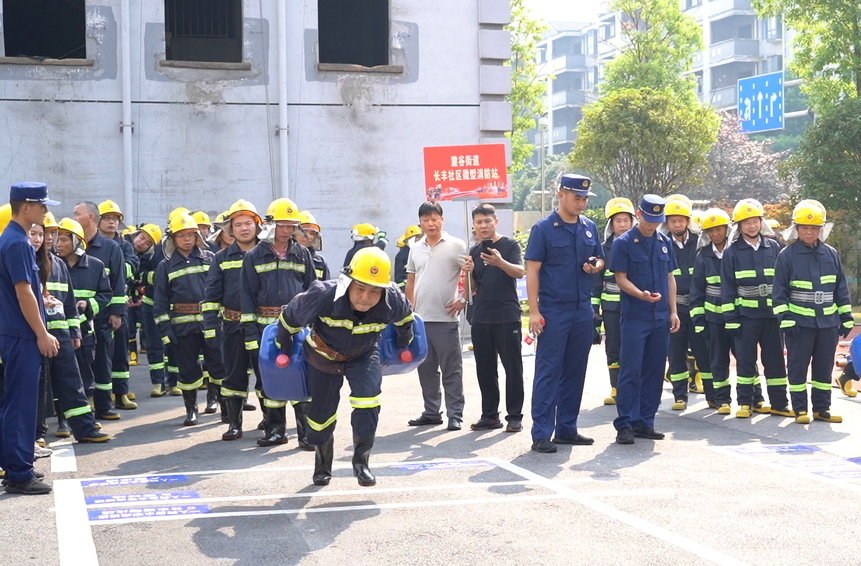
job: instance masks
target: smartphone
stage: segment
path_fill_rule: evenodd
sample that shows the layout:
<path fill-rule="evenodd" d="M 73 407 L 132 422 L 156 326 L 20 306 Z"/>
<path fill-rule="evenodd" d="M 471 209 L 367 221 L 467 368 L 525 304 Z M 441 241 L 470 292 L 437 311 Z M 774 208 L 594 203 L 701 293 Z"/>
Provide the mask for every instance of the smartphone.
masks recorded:
<path fill-rule="evenodd" d="M 595 257 L 593 257 L 586 261 L 588 263 L 593 266 L 597 266 L 597 265 L 599 258 Z"/>

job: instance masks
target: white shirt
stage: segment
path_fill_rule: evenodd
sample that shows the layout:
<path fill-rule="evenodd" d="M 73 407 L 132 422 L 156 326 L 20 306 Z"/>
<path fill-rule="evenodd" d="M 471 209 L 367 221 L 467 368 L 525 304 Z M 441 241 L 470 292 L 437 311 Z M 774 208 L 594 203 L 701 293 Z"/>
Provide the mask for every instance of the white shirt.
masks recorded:
<path fill-rule="evenodd" d="M 434 246 L 428 245 L 426 236 L 411 246 L 406 271 L 415 275 L 413 291 L 414 311 L 422 317 L 425 322 L 456 322 L 458 318 L 447 313 L 446 306 L 456 299 L 460 273 L 468 251 L 464 241 L 442 232 L 440 240 Z"/>

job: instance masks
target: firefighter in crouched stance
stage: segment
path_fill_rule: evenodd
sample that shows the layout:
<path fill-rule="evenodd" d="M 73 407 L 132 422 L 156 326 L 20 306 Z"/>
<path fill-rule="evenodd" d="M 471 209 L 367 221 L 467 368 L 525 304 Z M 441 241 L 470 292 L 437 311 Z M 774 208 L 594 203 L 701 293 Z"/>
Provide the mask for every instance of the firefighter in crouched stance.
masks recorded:
<path fill-rule="evenodd" d="M 386 253 L 373 246 L 357 251 L 338 280 L 314 282 L 308 291 L 298 295 L 282 310 L 277 341 L 283 353 L 292 352 L 293 336 L 306 326 L 311 326 L 311 333 L 304 345 L 307 368 L 307 377 L 312 400 L 307 415 L 309 429 L 308 440 L 316 449 L 313 483 L 319 486 L 328 485 L 331 479 L 333 455 L 333 439 L 341 388 L 345 376 L 350 385 L 354 452 L 352 462 L 354 474 L 360 486 L 373 486 L 377 482 L 369 467 L 369 457 L 374 441 L 379 418 L 382 376 L 380 366 L 378 343 L 381 331 L 390 323 L 396 325 L 396 346 L 400 349 L 407 347 L 413 338 L 411 308 L 405 296 L 394 284 L 390 284 L 391 264 Z"/>
<path fill-rule="evenodd" d="M 164 250 L 165 260 L 158 265 L 156 274 L 154 316 L 164 344 L 172 344 L 179 370 L 178 387 L 182 392 L 186 413 L 183 425 L 190 426 L 197 424 L 197 390 L 203 385 L 203 374 L 198 358 L 201 353 L 212 377 L 221 380 L 224 373 L 220 350 L 205 342 L 201 304 L 204 299 L 207 275 L 214 255 L 207 249 L 194 220 L 190 215 L 183 213 L 174 216 L 169 225 Z"/>

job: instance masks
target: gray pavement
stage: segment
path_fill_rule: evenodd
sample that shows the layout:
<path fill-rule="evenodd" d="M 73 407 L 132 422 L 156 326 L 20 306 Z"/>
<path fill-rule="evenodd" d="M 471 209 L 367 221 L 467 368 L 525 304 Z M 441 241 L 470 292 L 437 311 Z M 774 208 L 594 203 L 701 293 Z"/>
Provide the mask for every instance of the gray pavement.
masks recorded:
<path fill-rule="evenodd" d="M 150 399 L 146 366 L 132 368 L 132 390 L 138 394 L 139 410 L 123 412 L 123 420 L 102 424 L 115 437 L 108 446 L 74 445 L 74 461 L 67 446 L 58 445 L 58 454 L 37 464 L 56 488 L 52 496 L 30 497 L 1 495 L 3 564 L 125 565 L 402 564 L 740 564 L 857 563 L 857 511 L 861 498 L 861 465 L 851 459 L 861 456 L 861 435 L 849 433 L 861 423 L 861 403 L 833 390 L 833 412 L 847 419 L 841 424 L 795 425 L 791 419 L 758 415 L 747 421 L 719 415 L 707 409 L 702 396 L 693 396 L 687 412 L 672 412 L 668 385 L 655 428 L 668 433 L 666 441 L 639 441 L 631 447 L 613 444 L 615 408 L 602 405 L 609 390 L 602 347 L 593 347 L 580 419 L 580 432 L 597 439 L 592 447 L 564 447 L 550 456 L 531 452 L 528 416 L 524 433 L 470 432 L 467 425 L 481 415 L 472 354 L 465 352 L 466 420 L 463 432 L 448 432 L 442 427 L 407 427 L 406 421 L 422 413 L 417 374 L 386 377 L 380 427 L 371 463 L 379 482 L 374 488 L 359 488 L 349 469 L 351 448 L 346 384 L 335 443 L 336 470 L 330 487 L 316 488 L 310 483 L 313 453 L 297 450 L 293 434 L 288 445 L 269 449 L 256 447 L 258 411 L 245 413 L 245 438 L 223 443 L 218 415 L 202 415 L 199 427 L 182 427 L 182 398 Z M 528 398 L 535 357 L 525 357 Z M 50 472 L 71 464 L 76 472 Z"/>

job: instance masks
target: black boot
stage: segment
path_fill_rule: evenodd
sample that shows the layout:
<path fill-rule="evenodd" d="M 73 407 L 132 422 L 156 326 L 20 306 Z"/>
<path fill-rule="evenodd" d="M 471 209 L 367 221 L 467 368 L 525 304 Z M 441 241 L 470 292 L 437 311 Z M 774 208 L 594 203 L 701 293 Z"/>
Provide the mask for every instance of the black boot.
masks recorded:
<path fill-rule="evenodd" d="M 317 486 L 324 486 L 329 485 L 332 475 L 333 451 L 334 438 L 330 437 L 322 446 L 315 447 L 315 467 L 313 475 L 313 483 Z"/>
<path fill-rule="evenodd" d="M 219 394 L 219 401 L 221 420 L 222 424 L 227 424 L 230 422 L 228 409 L 227 406 L 227 401 L 224 397 Z"/>
<path fill-rule="evenodd" d="M 268 416 L 264 432 L 264 437 L 257 440 L 257 444 L 263 447 L 286 444 L 288 440 L 286 433 L 286 407 L 267 409 Z"/>
<path fill-rule="evenodd" d="M 376 481 L 375 477 L 369 468 L 369 462 L 370 452 L 374 442 L 374 436 L 364 437 L 354 436 L 353 440 L 354 444 L 354 453 L 352 461 L 354 475 L 358 480 L 358 485 L 366 487 L 375 485 Z"/>
<path fill-rule="evenodd" d="M 234 440 L 242 438 L 242 425 L 243 421 L 242 406 L 243 399 L 238 397 L 230 397 L 223 400 L 224 405 L 226 405 L 226 414 L 228 415 L 229 425 L 228 429 L 222 436 L 222 440 L 227 441 Z"/>
<path fill-rule="evenodd" d="M 293 405 L 296 422 L 298 447 L 307 451 L 314 451 L 315 447 L 308 444 L 307 437 L 307 411 L 310 405 L 310 402 L 301 402 Z"/>
<path fill-rule="evenodd" d="M 189 391 L 183 390 L 182 393 L 184 403 L 186 410 L 186 418 L 183 422 L 183 426 L 193 426 L 198 423 L 197 402 L 197 391 L 193 390 Z"/>
<path fill-rule="evenodd" d="M 206 406 L 204 410 L 204 414 L 213 414 L 217 412 L 218 406 L 219 397 L 218 393 L 219 389 L 219 386 L 215 385 L 210 382 L 207 387 L 207 395 Z"/>
<path fill-rule="evenodd" d="M 243 400 L 243 410 L 246 411 L 254 411 L 256 410 L 256 406 L 248 401 L 247 400 Z"/>
<path fill-rule="evenodd" d="M 266 425 L 268 417 L 268 409 L 261 402 L 261 409 L 262 417 L 256 428 L 260 431 L 266 430 Z M 245 410 L 244 406 L 242 410 Z"/>

